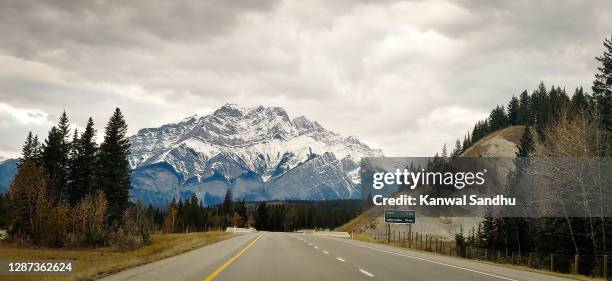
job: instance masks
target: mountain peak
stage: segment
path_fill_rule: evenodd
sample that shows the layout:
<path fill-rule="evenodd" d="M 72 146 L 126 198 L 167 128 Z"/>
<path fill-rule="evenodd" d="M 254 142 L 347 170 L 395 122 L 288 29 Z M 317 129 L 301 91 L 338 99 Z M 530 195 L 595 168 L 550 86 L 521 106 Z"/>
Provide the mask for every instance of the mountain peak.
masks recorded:
<path fill-rule="evenodd" d="M 130 138 L 131 148 L 130 163 L 138 175 L 133 183 L 136 194 L 143 196 L 161 190 L 174 193 L 170 198 L 178 196 L 177 192 L 188 190 L 196 193 L 220 196 L 230 187 L 235 190 L 237 198 L 256 200 L 292 198 L 296 199 L 320 199 L 359 198 L 355 175 L 362 157 L 383 155 L 380 151 L 371 149 L 354 137 L 345 138 L 324 128 L 318 123 L 300 115 L 292 120 L 283 107 L 245 107 L 234 104 L 225 104 L 209 115 L 189 117 L 177 123 L 166 124 L 158 128 L 143 129 Z M 292 189 L 287 192 L 278 190 L 270 194 L 271 189 Z M 285 187 L 297 182 L 305 186 Z"/>
<path fill-rule="evenodd" d="M 213 115 L 222 116 L 226 115 L 234 117 L 241 117 L 245 115 L 246 113 L 250 111 L 250 109 L 245 107 L 230 103 L 226 103 L 225 105 L 214 111 Z"/>
<path fill-rule="evenodd" d="M 304 116 L 298 116 L 292 120 L 292 122 L 297 128 L 302 130 L 305 131 L 316 130 L 320 130 L 324 128 L 318 123 L 319 122 L 309 120 L 309 119 Z"/>

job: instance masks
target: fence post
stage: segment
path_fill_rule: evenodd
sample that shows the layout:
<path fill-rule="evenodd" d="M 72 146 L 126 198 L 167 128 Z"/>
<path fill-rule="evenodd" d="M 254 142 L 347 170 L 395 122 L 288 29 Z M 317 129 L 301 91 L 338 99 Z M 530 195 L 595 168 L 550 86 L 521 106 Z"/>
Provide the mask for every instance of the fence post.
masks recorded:
<path fill-rule="evenodd" d="M 497 252 L 497 262 L 500 263 L 501 263 L 501 254 L 499 250 Z"/>
<path fill-rule="evenodd" d="M 425 248 L 423 246 L 423 235 L 421 232 L 420 237 L 420 245 L 421 249 Z"/>
<path fill-rule="evenodd" d="M 550 254 L 550 271 L 553 272 L 554 270 L 554 254 Z"/>
<path fill-rule="evenodd" d="M 486 249 L 484 249 L 484 260 L 487 261 L 488 259 L 488 250 Z"/>
<path fill-rule="evenodd" d="M 579 266 L 578 267 L 579 261 L 579 255 L 574 255 L 574 273 L 577 274 L 578 274 L 578 270 Z"/>
<path fill-rule="evenodd" d="M 604 258 L 603 272 L 603 276 L 605 280 L 607 280 L 608 264 L 608 255 L 604 255 L 603 260 Z"/>
<path fill-rule="evenodd" d="M 437 254 L 438 250 L 438 238 L 436 238 L 435 243 L 435 251 Z"/>

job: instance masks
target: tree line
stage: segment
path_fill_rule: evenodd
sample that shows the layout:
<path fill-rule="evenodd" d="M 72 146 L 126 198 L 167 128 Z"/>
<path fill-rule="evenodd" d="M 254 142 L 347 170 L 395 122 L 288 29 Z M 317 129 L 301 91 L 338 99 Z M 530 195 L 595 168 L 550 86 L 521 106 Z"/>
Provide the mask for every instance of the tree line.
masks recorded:
<path fill-rule="evenodd" d="M 595 58 L 600 64 L 591 88 L 592 94 L 587 93 L 582 87 L 576 88 L 570 99 L 565 88 L 553 85 L 548 89 L 542 81 L 530 95 L 526 89 L 517 96 L 513 96 L 506 106 L 501 105 L 497 106 L 492 110 L 487 118 L 476 123 L 473 129 L 465 135 L 463 141 L 457 139 L 451 155 L 456 156 L 461 154 L 471 146 L 488 134 L 507 127 L 521 125 L 534 127 L 539 138 L 545 138 L 544 130 L 547 125 L 556 121 L 562 114 L 569 113 L 570 115 L 587 114 L 591 119 L 595 118 L 603 135 L 600 136 L 603 144 L 601 150 L 596 153 L 600 155 L 612 156 L 612 99 L 612 38 L 606 38 L 603 43 L 605 49 L 602 55 Z"/>
<path fill-rule="evenodd" d="M 134 204 L 129 201 L 131 170 L 128 162 L 129 144 L 127 137 L 127 124 L 121 112 L 117 107 L 106 125 L 102 143 L 98 146 L 95 139 L 96 135 L 93 119 L 89 119 L 83 132 L 70 129 L 69 119 L 66 112 L 61 113 L 58 124 L 50 129 L 46 138 L 42 141 L 30 132 L 23 146 L 18 171 L 9 189 L 7 196 L 0 199 L 0 208 L 7 208 L 6 216 L 2 219 L 7 226 L 13 240 L 30 244 L 56 247 L 88 245 L 99 246 L 113 245 L 123 248 L 131 248 L 148 243 L 150 239 L 150 226 L 143 219 L 145 211 L 141 203 Z"/>
<path fill-rule="evenodd" d="M 276 231 L 294 231 L 300 229 L 327 228 L 335 228 L 351 220 L 359 214 L 359 200 L 339 200 L 318 202 L 304 201 L 290 201 L 256 202 L 234 201 L 231 189 L 227 189 L 223 203 L 215 206 L 204 206 L 195 195 L 186 200 L 173 200 L 167 208 L 162 209 L 149 206 L 146 212 L 147 219 L 153 225 L 155 230 L 167 233 L 175 233 L 216 230 L 223 230 L 228 227 L 256 228 L 257 230 Z"/>

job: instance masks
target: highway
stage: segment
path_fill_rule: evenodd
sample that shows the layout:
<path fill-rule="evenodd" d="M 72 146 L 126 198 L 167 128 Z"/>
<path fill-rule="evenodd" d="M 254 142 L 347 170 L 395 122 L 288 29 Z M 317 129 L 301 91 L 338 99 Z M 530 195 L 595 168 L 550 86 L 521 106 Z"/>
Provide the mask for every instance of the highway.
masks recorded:
<path fill-rule="evenodd" d="M 293 233 L 277 233 L 261 232 L 242 235 L 173 257 L 123 271 L 99 280 L 107 281 L 168 280 L 227 281 L 250 280 L 270 281 L 281 280 L 328 280 L 333 281 L 368 280 L 387 280 L 418 281 L 433 280 L 478 281 L 488 280 L 503 281 L 549 281 L 572 280 L 560 277 L 512 269 L 505 267 L 396 248 L 385 245 L 324 236 Z"/>

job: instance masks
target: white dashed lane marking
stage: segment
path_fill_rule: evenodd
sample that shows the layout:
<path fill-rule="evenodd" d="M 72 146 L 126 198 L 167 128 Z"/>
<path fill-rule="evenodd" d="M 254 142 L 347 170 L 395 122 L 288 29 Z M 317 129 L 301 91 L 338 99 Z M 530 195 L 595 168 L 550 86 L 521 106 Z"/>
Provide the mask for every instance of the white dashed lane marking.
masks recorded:
<path fill-rule="evenodd" d="M 327 251 L 323 251 L 324 254 L 329 255 L 329 252 Z"/>
<path fill-rule="evenodd" d="M 341 258 L 337 257 L 337 261 L 338 260 L 342 262 L 345 262 L 345 260 Z"/>
<path fill-rule="evenodd" d="M 369 272 L 362 269 L 359 269 L 359 271 L 366 275 L 370 277 L 373 277 L 374 275 L 370 273 Z"/>

